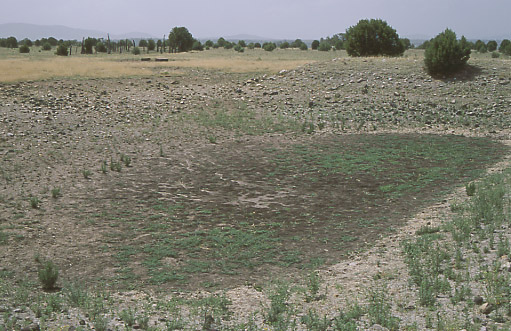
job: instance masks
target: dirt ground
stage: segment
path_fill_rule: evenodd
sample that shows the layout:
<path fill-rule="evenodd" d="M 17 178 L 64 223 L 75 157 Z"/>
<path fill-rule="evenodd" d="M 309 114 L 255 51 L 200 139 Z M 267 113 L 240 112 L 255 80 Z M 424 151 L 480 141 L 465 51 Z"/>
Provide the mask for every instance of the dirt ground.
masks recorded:
<path fill-rule="evenodd" d="M 498 143 L 510 140 L 511 78 L 508 59 L 477 58 L 472 60 L 470 69 L 454 79 L 434 80 L 426 76 L 416 55 L 398 59 L 339 59 L 307 65 L 273 75 L 236 74 L 210 70 L 181 68 L 167 74 L 140 78 L 31 81 L 0 85 L 0 203 L 0 227 L 7 235 L 6 244 L 0 246 L 2 268 L 37 280 L 36 254 L 54 261 L 61 269 L 61 279 L 93 286 L 104 283 L 113 288 L 151 291 L 213 289 L 228 289 L 234 306 L 242 308 L 260 299 L 254 288 L 283 274 L 298 280 L 304 271 L 319 266 L 328 287 L 340 283 L 350 293 L 357 293 L 359 286 L 372 278 L 375 271 L 404 269 L 403 262 L 394 261 L 399 239 L 424 224 L 442 218 L 454 196 L 452 191 L 494 163 L 508 158 L 509 150 Z M 452 179 L 444 172 L 423 185 L 416 191 L 384 191 L 385 187 L 398 186 L 393 174 L 416 174 L 415 158 L 406 155 L 392 159 L 393 165 L 360 170 L 375 160 L 355 160 L 350 166 L 319 158 L 317 151 L 322 155 L 361 154 L 373 147 L 388 148 L 389 143 L 429 144 L 439 148 L 449 142 L 478 153 L 456 169 L 459 177 Z M 440 167 L 440 160 L 421 160 L 423 167 Z M 447 137 L 448 141 L 429 141 L 435 137 Z M 375 260 L 381 261 L 383 267 L 374 268 Z M 231 251 L 216 249 L 229 246 Z"/>

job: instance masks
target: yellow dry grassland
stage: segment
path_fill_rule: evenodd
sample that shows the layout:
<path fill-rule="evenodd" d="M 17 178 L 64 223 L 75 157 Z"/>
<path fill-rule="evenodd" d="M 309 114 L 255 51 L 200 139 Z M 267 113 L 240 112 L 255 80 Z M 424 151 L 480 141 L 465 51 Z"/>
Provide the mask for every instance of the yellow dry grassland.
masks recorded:
<path fill-rule="evenodd" d="M 275 73 L 281 70 L 290 70 L 306 64 L 318 61 L 327 60 L 343 56 L 342 52 L 327 52 L 288 50 L 277 50 L 270 53 L 259 49 L 253 50 L 248 50 L 244 53 L 237 53 L 232 50 L 220 50 L 175 54 L 161 54 L 157 53 L 143 54 L 137 56 L 130 54 L 116 54 L 74 55 L 67 57 L 56 56 L 51 52 L 40 52 L 34 51 L 29 54 L 16 54 L 13 50 L 0 52 L 0 82 L 14 82 L 21 81 L 66 78 L 80 79 L 87 78 L 111 78 L 141 76 L 148 76 L 156 74 L 166 74 L 179 73 L 179 68 L 194 68 L 239 73 Z M 155 58 L 166 58 L 169 62 L 156 62 Z M 150 61 L 141 61 L 142 57 L 150 58 Z"/>
<path fill-rule="evenodd" d="M 108 61 L 98 59 L 76 58 L 56 58 L 52 60 L 39 60 L 33 61 L 24 59 L 8 60 L 0 60 L 0 70 L 1 72 L 0 81 L 5 82 L 9 82 L 31 80 L 37 80 L 68 77 L 85 78 L 120 77 L 134 75 L 149 75 L 151 71 L 137 65 L 127 63 Z"/>

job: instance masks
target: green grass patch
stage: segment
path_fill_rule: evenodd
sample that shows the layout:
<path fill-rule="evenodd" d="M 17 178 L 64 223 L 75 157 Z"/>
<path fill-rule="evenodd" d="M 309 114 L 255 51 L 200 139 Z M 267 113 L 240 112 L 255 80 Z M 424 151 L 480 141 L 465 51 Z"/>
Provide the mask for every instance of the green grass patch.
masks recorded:
<path fill-rule="evenodd" d="M 310 144 L 298 144 L 284 150 L 267 150 L 274 153 L 275 171 L 270 173 L 270 177 L 292 173 L 312 182 L 317 181 L 319 176 L 343 176 L 347 178 L 364 175 L 369 176 L 382 183 L 378 186 L 380 193 L 391 194 L 394 198 L 412 192 L 419 192 L 425 188 L 440 181 L 451 180 L 461 178 L 476 178 L 480 173 L 481 169 L 480 165 L 491 161 L 495 156 L 494 151 L 503 147 L 487 138 L 467 138 L 459 136 L 417 135 L 404 136 L 396 135 L 365 135 L 355 142 L 343 143 L 344 137 L 339 138 L 337 142 Z"/>
<path fill-rule="evenodd" d="M 190 170 L 185 166 L 179 169 L 174 160 L 167 161 L 175 168 L 170 173 L 166 164 L 150 170 L 161 178 L 184 183 L 164 193 L 173 200 L 144 200 L 143 196 L 122 196 L 122 204 L 113 200 L 105 203 L 105 212 L 96 212 L 92 226 L 104 226 L 108 229 L 103 235 L 103 241 L 109 244 L 120 278 L 133 279 L 137 277 L 152 284 L 191 287 L 195 284 L 214 283 L 219 286 L 242 281 L 248 277 L 265 277 L 280 270 L 290 276 L 311 267 L 307 261 L 321 257 L 327 265 L 338 261 L 341 257 L 362 250 L 379 237 L 393 231 L 416 211 L 459 185 L 473 181 L 485 168 L 505 154 L 505 147 L 489 139 L 431 135 L 359 134 L 317 137 L 313 140 L 292 141 L 261 146 L 237 141 L 222 148 L 208 144 Z M 116 192 L 132 192 L 131 187 L 152 187 L 154 180 L 150 175 L 136 176 L 134 182 L 121 183 Z M 425 301 L 444 290 L 443 276 L 424 279 L 424 287 L 436 288 L 437 292 L 425 293 Z M 444 234 L 439 228 L 421 228 L 417 234 L 423 238 Z M 503 217 L 493 206 L 478 216 L 486 219 Z M 484 187 L 478 185 L 478 198 L 484 200 Z M 422 261 L 422 265 L 430 265 L 433 261 Z"/>
<path fill-rule="evenodd" d="M 216 101 L 211 109 L 201 109 L 192 115 L 182 115 L 187 117 L 191 116 L 194 121 L 204 127 L 212 129 L 219 128 L 227 131 L 234 132 L 239 135 L 245 134 L 248 135 L 260 135 L 268 133 L 299 132 L 301 127 L 300 123 L 294 118 L 287 117 L 281 114 L 264 113 L 262 114 L 247 108 L 247 104 L 239 102 L 235 107 L 225 105 L 223 101 Z M 211 136 L 208 138 L 211 143 L 216 143 L 216 138 Z"/>

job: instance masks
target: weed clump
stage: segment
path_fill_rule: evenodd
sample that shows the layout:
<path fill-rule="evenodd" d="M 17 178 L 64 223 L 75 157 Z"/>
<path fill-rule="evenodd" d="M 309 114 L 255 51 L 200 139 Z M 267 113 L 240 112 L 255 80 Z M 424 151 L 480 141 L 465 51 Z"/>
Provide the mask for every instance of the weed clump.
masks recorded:
<path fill-rule="evenodd" d="M 38 209 L 40 205 L 40 201 L 39 198 L 35 197 L 30 197 L 30 204 L 33 209 Z"/>
<path fill-rule="evenodd" d="M 51 190 L 51 192 L 52 198 L 56 199 L 60 197 L 62 195 L 61 190 L 61 188 L 60 187 L 56 187 Z"/>
<path fill-rule="evenodd" d="M 56 265 L 51 261 L 40 262 L 40 261 L 37 257 L 35 261 L 42 263 L 39 269 L 38 274 L 39 280 L 44 290 L 50 290 L 54 289 L 59 275 L 59 271 Z"/>
<path fill-rule="evenodd" d="M 466 192 L 467 196 L 474 196 L 476 190 L 476 186 L 474 182 L 471 182 L 466 185 Z"/>

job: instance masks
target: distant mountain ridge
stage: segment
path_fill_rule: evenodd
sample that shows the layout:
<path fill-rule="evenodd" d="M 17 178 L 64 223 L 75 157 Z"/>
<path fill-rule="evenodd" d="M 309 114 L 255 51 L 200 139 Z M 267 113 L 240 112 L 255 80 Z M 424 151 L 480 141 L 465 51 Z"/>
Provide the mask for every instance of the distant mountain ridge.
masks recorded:
<path fill-rule="evenodd" d="M 0 24 L 0 38 L 6 38 L 12 36 L 16 37 L 19 40 L 27 38 L 31 40 L 53 37 L 57 39 L 72 40 L 80 40 L 83 38 L 91 37 L 96 38 L 107 38 L 108 33 L 103 31 L 71 28 L 66 26 L 58 25 L 41 25 L 21 23 L 8 23 L 4 24 Z M 129 32 L 131 33 L 119 34 L 121 35 L 110 34 L 110 39 L 127 39 L 154 38 L 152 35 L 141 32 Z"/>

